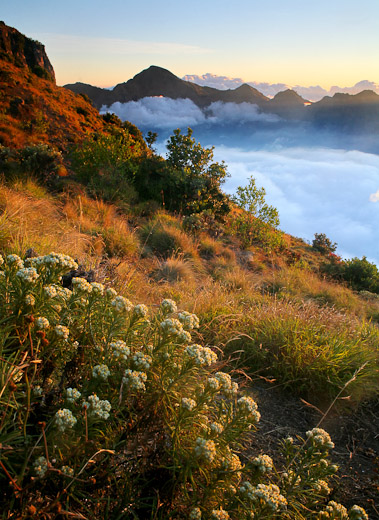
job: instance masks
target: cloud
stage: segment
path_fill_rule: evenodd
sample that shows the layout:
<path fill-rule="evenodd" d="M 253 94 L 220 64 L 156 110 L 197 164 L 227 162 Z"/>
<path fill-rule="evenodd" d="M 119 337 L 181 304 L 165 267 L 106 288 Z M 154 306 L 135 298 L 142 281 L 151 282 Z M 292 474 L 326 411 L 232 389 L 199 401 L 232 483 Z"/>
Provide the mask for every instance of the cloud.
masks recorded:
<path fill-rule="evenodd" d="M 245 102 L 237 104 L 233 103 L 214 102 L 210 105 L 208 110 L 210 115 L 209 119 L 215 123 L 238 123 L 263 122 L 275 123 L 281 121 L 280 117 L 274 114 L 268 114 L 260 112 L 259 107 L 255 105 Z"/>
<path fill-rule="evenodd" d="M 175 42 L 157 42 L 112 38 L 80 36 L 63 34 L 42 33 L 38 33 L 37 38 L 42 40 L 51 53 L 69 53 L 76 54 L 79 48 L 81 54 L 87 53 L 93 55 L 99 56 L 100 54 L 109 56 L 114 55 L 188 55 L 206 54 L 212 52 L 212 50 L 193 45 L 187 45 Z"/>
<path fill-rule="evenodd" d="M 138 101 L 133 101 L 125 103 L 116 102 L 109 107 L 104 106 L 101 108 L 100 113 L 110 112 L 114 113 L 123 120 L 128 120 L 140 127 L 171 129 L 179 127 L 194 127 L 205 123 L 212 124 L 240 124 L 255 122 L 260 122 L 275 123 L 281 120 L 277 115 L 261 113 L 256 105 L 245 103 L 238 104 L 234 103 L 213 102 L 204 112 L 189 99 L 174 99 L 163 97 L 145 97 Z"/>
<path fill-rule="evenodd" d="M 324 233 L 339 245 L 337 253 L 346 258 L 366 256 L 379 265 L 379 230 L 377 226 L 378 214 L 377 206 L 369 203 L 369 196 L 375 196 L 375 201 L 379 201 L 379 189 L 376 193 L 379 167 L 379 156 L 355 151 L 323 149 L 297 148 L 273 150 L 250 151 L 222 146 L 215 149 L 215 156 L 218 161 L 225 160 L 231 175 L 224 186 L 225 191 L 233 193 L 239 185 L 246 185 L 250 176 L 255 177 L 258 186 L 264 186 L 267 193 L 267 201 L 279 209 L 281 229 L 293 235 L 311 241 L 316 233 Z"/>
<path fill-rule="evenodd" d="M 379 202 L 379 190 L 378 190 L 374 193 L 370 194 L 369 199 L 370 202 L 375 202 L 373 203 Z"/>
<path fill-rule="evenodd" d="M 109 107 L 102 107 L 100 113 L 110 112 L 114 113 L 123 120 L 127 120 L 141 127 L 164 129 L 171 129 L 181 127 L 195 126 L 205 122 L 206 118 L 204 113 L 190 99 L 174 99 L 162 97 L 145 97 L 138 101 L 133 101 L 125 103 L 116 102 Z"/>
<path fill-rule="evenodd" d="M 242 85 L 244 82 L 242 78 L 232 78 L 225 76 L 220 76 L 209 73 L 206 73 L 201 76 L 197 75 L 187 75 L 182 78 L 184 81 L 188 81 L 196 84 L 202 86 L 207 86 L 221 90 L 235 89 Z"/>

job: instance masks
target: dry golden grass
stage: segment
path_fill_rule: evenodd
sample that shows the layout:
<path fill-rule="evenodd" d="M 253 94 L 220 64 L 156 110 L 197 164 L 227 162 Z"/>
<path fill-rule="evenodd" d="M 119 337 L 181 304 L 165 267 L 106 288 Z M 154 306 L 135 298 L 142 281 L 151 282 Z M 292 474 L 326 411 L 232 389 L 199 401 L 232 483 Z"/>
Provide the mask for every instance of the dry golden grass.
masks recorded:
<path fill-rule="evenodd" d="M 266 281 L 268 289 L 275 293 L 299 300 L 313 300 L 320 305 L 326 305 L 355 314 L 358 316 L 366 316 L 366 306 L 362 304 L 362 299 L 350 289 L 340 284 L 334 283 L 318 276 L 310 270 L 306 270 L 295 267 L 288 267 L 272 273 L 266 277 Z"/>
<path fill-rule="evenodd" d="M 49 197 L 42 197 L 42 190 L 38 197 L 32 194 L 32 184 L 30 180 L 26 186 L 19 185 L 12 189 L 0 184 L 0 203 L 1 213 L 0 248 L 4 251 L 25 254 L 26 250 L 32 247 L 42 255 L 54 250 L 79 258 L 83 258 L 91 248 L 91 238 L 77 230 L 62 219 L 59 204 Z"/>

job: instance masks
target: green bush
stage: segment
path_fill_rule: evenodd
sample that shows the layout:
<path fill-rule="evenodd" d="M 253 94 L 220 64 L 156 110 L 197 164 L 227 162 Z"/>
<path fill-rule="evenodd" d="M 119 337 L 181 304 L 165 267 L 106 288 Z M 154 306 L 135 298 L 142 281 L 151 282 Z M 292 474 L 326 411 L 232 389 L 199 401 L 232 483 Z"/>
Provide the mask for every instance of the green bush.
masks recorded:
<path fill-rule="evenodd" d="M 176 208 L 186 214 L 197 213 L 209 209 L 217 218 L 221 218 L 230 211 L 229 199 L 221 190 L 221 186 L 228 174 L 225 163 L 213 162 L 213 148 L 204 148 L 192 138 L 192 129 L 188 127 L 186 135 L 181 133 L 181 129 L 176 129 L 167 144 L 167 162 L 169 166 L 169 181 L 173 191 L 170 201 L 173 205 L 176 201 Z"/>
<path fill-rule="evenodd" d="M 107 135 L 99 134 L 81 144 L 74 149 L 71 155 L 71 161 L 77 180 L 87 186 L 90 194 L 100 197 L 107 201 L 118 201 L 130 203 L 136 200 L 137 195 L 133 186 L 133 180 L 138 168 L 139 159 L 144 152 L 143 146 L 128 132 L 124 130 L 118 130 L 113 134 Z"/>
<path fill-rule="evenodd" d="M 356 257 L 350 260 L 344 262 L 342 273 L 343 279 L 349 283 L 353 289 L 361 291 L 362 290 L 366 290 L 375 293 L 379 293 L 379 272 L 377 266 L 373 263 L 369 262 L 364 255 L 361 260 Z"/>
<path fill-rule="evenodd" d="M 289 439 L 282 444 L 287 470 L 279 475 L 269 455 L 244 455 L 243 449 L 261 416 L 252 397 L 239 395 L 238 386 L 227 373 L 218 371 L 216 351 L 192 342 L 191 333 L 199 324 L 198 318 L 189 312 L 178 312 L 174 301 L 165 299 L 153 314 L 144 304 L 135 305 L 112 289 L 74 277 L 72 291 L 59 284 L 60 276 L 78 266 L 70 257 L 53 253 L 23 262 L 16 254 L 1 258 L 0 293 L 3 304 L 0 308 L 0 400 L 2 415 L 0 426 L 0 499 L 2 512 L 24 518 L 31 516 L 53 518 L 61 515 L 90 518 L 223 519 L 312 518 L 320 511 L 320 518 L 337 518 L 328 512 L 347 510 L 331 501 L 321 512 L 323 502 L 330 491 L 328 482 L 337 469 L 328 462 L 328 454 L 333 445 L 328 434 L 319 427 L 307 432 L 307 441 Z M 355 506 L 349 512 L 349 519 L 368 518 L 363 510 Z"/>
<path fill-rule="evenodd" d="M 316 233 L 312 242 L 312 248 L 324 255 L 327 255 L 335 252 L 337 248 L 337 244 L 332 242 L 325 234 L 321 233 Z"/>
<path fill-rule="evenodd" d="M 40 143 L 36 145 L 30 145 L 20 149 L 16 150 L 0 146 L 0 166 L 1 172 L 5 174 L 5 177 L 13 177 L 26 174 L 33 176 L 34 178 L 44 182 L 50 182 L 55 176 L 62 166 L 63 162 L 62 153 L 48 145 Z"/>

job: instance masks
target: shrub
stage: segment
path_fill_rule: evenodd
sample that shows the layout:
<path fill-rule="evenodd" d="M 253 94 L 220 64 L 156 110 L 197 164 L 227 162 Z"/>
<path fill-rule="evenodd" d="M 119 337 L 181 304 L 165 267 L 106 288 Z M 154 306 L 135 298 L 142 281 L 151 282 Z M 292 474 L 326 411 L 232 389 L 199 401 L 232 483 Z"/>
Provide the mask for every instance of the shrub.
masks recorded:
<path fill-rule="evenodd" d="M 232 234 L 238 237 L 244 248 L 255 245 L 265 250 L 268 254 L 282 249 L 285 245 L 282 232 L 274 228 L 269 224 L 263 221 L 249 213 L 243 210 L 241 211 L 233 212 L 228 219 L 226 225 L 226 229 Z"/>
<path fill-rule="evenodd" d="M 194 277 L 194 273 L 191 264 L 187 261 L 180 258 L 175 257 L 171 257 L 164 261 L 160 262 L 158 266 L 152 274 L 153 278 L 158 281 L 167 281 L 173 283 L 180 281 L 184 281 L 189 282 L 193 281 Z"/>
<path fill-rule="evenodd" d="M 361 260 L 356 257 L 350 260 L 344 261 L 342 273 L 343 279 L 349 283 L 354 290 L 366 290 L 375 293 L 379 293 L 379 272 L 377 266 L 373 263 L 369 262 L 364 255 Z"/>
<path fill-rule="evenodd" d="M 229 212 L 229 201 L 227 196 L 221 191 L 220 187 L 228 175 L 225 163 L 213 162 L 213 148 L 204 148 L 192 138 L 192 129 L 188 127 L 186 135 L 181 133 L 181 129 L 176 129 L 167 144 L 167 162 L 170 168 L 168 181 L 174 189 L 172 202 L 176 201 L 180 205 L 179 209 L 187 214 L 200 212 L 204 210 L 210 210 L 217 218 L 221 218 Z"/>
<path fill-rule="evenodd" d="M 136 198 L 136 193 L 133 187 L 133 179 L 138 169 L 138 160 L 144 152 L 144 146 L 127 131 L 120 129 L 111 135 L 97 135 L 78 146 L 73 151 L 71 157 L 72 165 L 78 180 L 87 186 L 88 191 L 92 194 L 103 198 L 109 201 L 122 201 L 128 203 L 133 202 Z"/>
<path fill-rule="evenodd" d="M 327 255 L 335 252 L 337 248 L 337 244 L 336 243 L 332 243 L 331 241 L 325 234 L 321 233 L 316 233 L 312 242 L 312 248 L 324 255 Z"/>
<path fill-rule="evenodd" d="M 250 176 L 249 183 L 246 187 L 239 186 L 233 199 L 236 204 L 245 211 L 259 220 L 275 228 L 280 225 L 278 210 L 274 207 L 267 204 L 265 200 L 266 192 L 264 188 L 257 188 L 255 179 Z"/>
<path fill-rule="evenodd" d="M 250 396 L 240 396 L 237 383 L 218 369 L 217 354 L 213 349 L 192 343 L 191 332 L 200 325 L 198 318 L 189 312 L 177 312 L 175 301 L 164 300 L 154 314 L 143 304 L 135 305 L 112 289 L 80 278 L 73 278 L 73 290 L 64 289 L 59 283 L 61 275 L 78 266 L 70 257 L 53 253 L 31 259 L 25 264 L 16 254 L 1 258 L 0 293 L 3 303 L 0 309 L 1 422 L 0 439 L 2 450 L 0 474 L 0 497 L 3 511 L 23 517 L 33 515 L 53 517 L 64 508 L 64 515 L 97 518 L 144 518 L 171 519 L 180 518 L 227 519 L 272 518 L 285 514 L 287 518 L 310 518 L 317 514 L 330 490 L 328 482 L 337 469 L 327 461 L 333 444 L 326 431 L 316 428 L 307 432 L 307 441 L 283 442 L 283 452 L 287 462 L 286 472 L 280 477 L 269 455 L 243 456 L 243 449 L 260 418 L 255 401 Z M 368 518 L 363 510 L 354 505 L 348 518 Z M 324 514 L 344 507 L 339 504 L 329 502 Z"/>
<path fill-rule="evenodd" d="M 25 174 L 33 176 L 34 178 L 44 182 L 50 182 L 63 167 L 62 163 L 63 159 L 61 153 L 48 145 L 40 143 L 40 144 L 27 146 L 18 150 L 13 150 L 0 145 L 0 167 L 6 178 Z"/>
<path fill-rule="evenodd" d="M 140 230 L 141 242 L 144 246 L 144 253 L 148 255 L 152 253 L 163 258 L 167 258 L 175 253 L 182 253 L 185 258 L 193 258 L 197 256 L 197 252 L 194 244 L 189 236 L 179 229 L 155 219 L 144 226 Z"/>

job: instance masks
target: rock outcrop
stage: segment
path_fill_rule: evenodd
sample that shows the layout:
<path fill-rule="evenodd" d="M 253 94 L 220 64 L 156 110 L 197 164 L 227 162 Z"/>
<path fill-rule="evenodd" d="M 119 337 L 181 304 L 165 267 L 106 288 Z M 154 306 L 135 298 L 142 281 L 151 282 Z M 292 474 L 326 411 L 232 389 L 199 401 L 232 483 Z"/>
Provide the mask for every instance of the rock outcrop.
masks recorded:
<path fill-rule="evenodd" d="M 37 41 L 31 39 L 25 36 L 14 28 L 7 26 L 4 22 L 0 21 L 0 57 L 21 68 L 29 68 L 31 72 L 42 78 L 50 80 L 55 83 L 55 75 L 54 70 L 46 54 L 44 45 Z"/>

